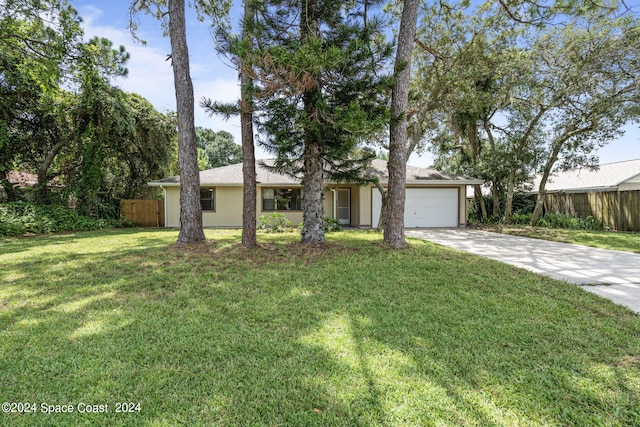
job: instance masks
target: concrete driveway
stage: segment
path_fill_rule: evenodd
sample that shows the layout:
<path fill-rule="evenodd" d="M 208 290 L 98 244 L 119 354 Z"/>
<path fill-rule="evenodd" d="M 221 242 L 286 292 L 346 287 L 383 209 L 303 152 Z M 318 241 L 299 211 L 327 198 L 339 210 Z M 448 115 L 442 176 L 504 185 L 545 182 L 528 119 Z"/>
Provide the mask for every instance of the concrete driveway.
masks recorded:
<path fill-rule="evenodd" d="M 628 307 L 640 314 L 640 254 L 594 248 L 578 245 L 554 242 L 477 230 L 461 229 L 408 229 L 404 231 L 408 237 L 415 237 L 510 264 L 557 279 L 580 285 L 586 290 Z"/>

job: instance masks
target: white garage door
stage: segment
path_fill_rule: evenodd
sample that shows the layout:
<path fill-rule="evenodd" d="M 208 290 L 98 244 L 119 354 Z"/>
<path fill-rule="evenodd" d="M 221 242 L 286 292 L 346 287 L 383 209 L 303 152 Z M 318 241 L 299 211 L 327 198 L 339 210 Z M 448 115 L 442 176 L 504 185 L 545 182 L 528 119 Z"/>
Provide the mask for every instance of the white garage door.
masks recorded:
<path fill-rule="evenodd" d="M 406 190 L 405 215 L 405 228 L 428 227 L 458 227 L 458 188 L 410 188 Z M 372 197 L 373 219 L 373 227 L 377 226 L 379 220 L 381 204 L 381 197 L 379 191 L 374 188 Z"/>

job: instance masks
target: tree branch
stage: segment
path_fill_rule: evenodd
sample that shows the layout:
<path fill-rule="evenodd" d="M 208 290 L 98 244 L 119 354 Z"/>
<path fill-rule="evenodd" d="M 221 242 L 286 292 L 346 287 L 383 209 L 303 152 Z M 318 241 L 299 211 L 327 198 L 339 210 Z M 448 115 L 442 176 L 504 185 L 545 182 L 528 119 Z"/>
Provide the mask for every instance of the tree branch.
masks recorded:
<path fill-rule="evenodd" d="M 421 41 L 416 37 L 415 39 L 414 37 L 414 42 L 420 47 L 425 50 L 437 59 L 442 60 L 440 61 L 445 61 L 446 58 L 445 58 L 425 43 Z"/>

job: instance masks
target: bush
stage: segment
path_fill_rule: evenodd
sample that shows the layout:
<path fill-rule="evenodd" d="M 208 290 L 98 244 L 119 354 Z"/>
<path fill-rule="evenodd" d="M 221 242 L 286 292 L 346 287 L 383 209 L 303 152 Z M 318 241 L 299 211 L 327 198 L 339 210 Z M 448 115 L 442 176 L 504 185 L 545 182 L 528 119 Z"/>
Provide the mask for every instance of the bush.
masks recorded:
<path fill-rule="evenodd" d="M 591 216 L 584 219 L 563 214 L 553 214 L 549 213 L 539 220 L 538 224 L 540 227 L 569 229 L 592 230 L 603 230 L 604 228 L 602 222 L 597 220 Z"/>
<path fill-rule="evenodd" d="M 500 197 L 499 211 L 497 215 L 492 214 L 494 205 L 492 196 L 483 196 L 486 209 L 489 215 L 487 219 L 483 220 L 479 209 L 474 200 L 470 203 L 467 211 L 469 224 L 480 224 L 484 223 L 495 224 L 499 224 L 504 221 L 506 201 L 506 194 L 502 193 Z M 520 192 L 515 192 L 513 196 L 512 205 L 512 224 L 528 224 L 535 206 L 535 201 L 530 195 Z M 529 214 L 529 221 L 523 219 Z M 521 222 L 515 222 L 518 215 Z"/>
<path fill-rule="evenodd" d="M 284 214 L 278 213 L 270 213 L 272 214 L 264 215 L 260 216 L 258 220 L 257 227 L 258 230 L 262 230 L 269 233 L 278 233 L 290 231 L 293 229 L 293 224 L 288 220 Z"/>
<path fill-rule="evenodd" d="M 0 205 L 0 235 L 9 236 L 14 236 L 28 233 L 41 234 L 66 231 L 86 231 L 106 228 L 119 227 L 123 225 L 121 221 L 114 219 L 99 219 L 80 215 L 74 211 L 61 206 L 41 205 L 25 202 L 13 202 Z"/>
<path fill-rule="evenodd" d="M 323 218 L 323 230 L 326 232 L 331 232 L 342 231 L 343 228 L 341 223 L 337 219 L 324 215 Z"/>
<path fill-rule="evenodd" d="M 272 213 L 267 215 L 263 215 L 259 217 L 257 225 L 257 230 L 262 230 L 268 233 L 278 233 L 292 231 L 294 227 L 292 223 L 288 220 L 284 214 L 278 213 Z M 323 230 L 326 232 L 331 232 L 342 231 L 343 227 L 338 220 L 325 215 L 323 218 Z M 299 224 L 297 228 L 301 229 L 304 224 Z"/>
<path fill-rule="evenodd" d="M 535 206 L 535 200 L 529 195 L 525 193 L 519 192 L 515 192 L 513 198 L 512 207 L 514 215 L 517 214 L 523 215 L 532 214 L 534 210 Z"/>
<path fill-rule="evenodd" d="M 527 214 L 515 213 L 512 215 L 511 222 L 512 224 L 521 225 L 529 225 L 531 221 L 532 215 L 533 214 Z"/>

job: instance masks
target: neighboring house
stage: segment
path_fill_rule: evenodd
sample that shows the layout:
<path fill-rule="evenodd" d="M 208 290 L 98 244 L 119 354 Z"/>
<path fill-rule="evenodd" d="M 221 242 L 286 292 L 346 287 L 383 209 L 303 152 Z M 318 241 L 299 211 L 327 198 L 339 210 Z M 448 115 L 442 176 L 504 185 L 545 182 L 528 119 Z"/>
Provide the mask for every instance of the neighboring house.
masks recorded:
<path fill-rule="evenodd" d="M 587 168 L 575 169 L 559 172 L 552 173 L 546 185 L 546 192 L 551 193 L 559 192 L 570 193 L 599 192 L 640 190 L 640 159 L 604 164 L 593 170 Z M 531 194 L 537 194 L 541 177 L 536 175 Z"/>
<path fill-rule="evenodd" d="M 20 200 L 34 201 L 35 197 L 35 189 L 38 184 L 38 176 L 39 175 L 25 172 L 13 171 L 6 172 L 6 178 L 9 183 L 14 186 L 15 189 L 19 190 L 18 192 Z M 59 191 L 64 187 L 58 183 L 56 179 L 49 181 L 47 185 L 48 190 L 54 192 Z M 0 201 L 7 201 L 7 195 L 1 183 L 0 184 Z"/>
<path fill-rule="evenodd" d="M 585 218 L 590 216 L 602 222 L 605 227 L 622 231 L 640 231 L 640 159 L 600 165 L 597 169 L 591 170 L 586 168 L 557 172 L 551 175 L 546 186 L 546 193 L 544 207 L 545 212 L 566 214 L 578 217 Z M 535 178 L 532 194 L 538 194 L 540 180 L 539 176 Z"/>
<path fill-rule="evenodd" d="M 9 183 L 21 190 L 25 190 L 34 188 L 37 184 L 38 180 L 38 176 L 34 174 L 23 172 L 14 171 L 10 171 L 6 173 L 6 178 Z M 7 195 L 1 184 L 0 186 L 0 201 L 3 201 L 7 199 Z"/>
<path fill-rule="evenodd" d="M 465 177 L 450 175 L 429 169 L 407 166 L 407 184 L 405 215 L 405 227 L 457 227 L 466 224 L 465 198 L 467 185 L 482 184 L 481 180 Z M 242 227 L 242 163 L 200 171 L 201 201 L 203 209 L 203 223 L 205 227 Z M 376 227 L 380 215 L 381 195 L 374 185 L 360 186 L 335 183 L 325 183 L 324 202 L 324 214 L 337 219 L 346 226 L 368 228 Z M 283 213 L 294 225 L 303 222 L 302 201 L 302 185 L 300 179 L 268 170 L 257 163 L 257 216 L 276 212 Z M 165 198 L 165 227 L 180 227 L 180 212 L 179 199 L 180 187 L 179 176 L 149 182 L 150 186 L 163 188 Z M 386 162 L 381 160 L 373 160 L 373 172 L 383 186 L 387 185 L 388 176 Z"/>

